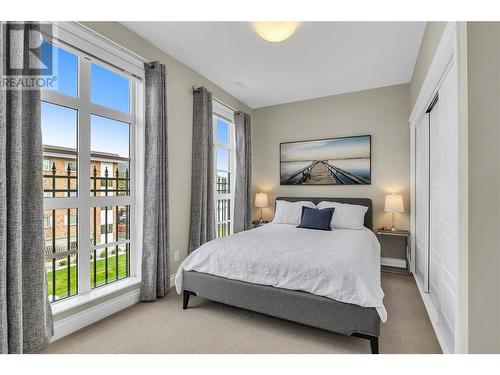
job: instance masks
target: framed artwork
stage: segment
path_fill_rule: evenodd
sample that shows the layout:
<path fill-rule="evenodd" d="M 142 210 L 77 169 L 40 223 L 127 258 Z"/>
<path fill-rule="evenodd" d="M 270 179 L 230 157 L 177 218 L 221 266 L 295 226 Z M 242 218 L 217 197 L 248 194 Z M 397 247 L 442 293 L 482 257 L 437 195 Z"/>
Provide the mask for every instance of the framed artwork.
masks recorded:
<path fill-rule="evenodd" d="M 371 185 L 371 135 L 355 136 L 280 143 L 280 185 Z"/>

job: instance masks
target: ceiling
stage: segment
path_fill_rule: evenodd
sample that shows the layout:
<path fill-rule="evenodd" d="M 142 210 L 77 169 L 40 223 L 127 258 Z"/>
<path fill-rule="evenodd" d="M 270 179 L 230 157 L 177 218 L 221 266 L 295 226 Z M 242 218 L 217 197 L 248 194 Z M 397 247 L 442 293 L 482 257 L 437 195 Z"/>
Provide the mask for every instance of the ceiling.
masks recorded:
<path fill-rule="evenodd" d="M 302 22 L 290 38 L 280 43 L 266 42 L 257 35 L 249 22 L 122 22 L 125 26 L 217 85 L 249 106 L 254 108 L 410 82 L 425 27 L 425 22 Z"/>

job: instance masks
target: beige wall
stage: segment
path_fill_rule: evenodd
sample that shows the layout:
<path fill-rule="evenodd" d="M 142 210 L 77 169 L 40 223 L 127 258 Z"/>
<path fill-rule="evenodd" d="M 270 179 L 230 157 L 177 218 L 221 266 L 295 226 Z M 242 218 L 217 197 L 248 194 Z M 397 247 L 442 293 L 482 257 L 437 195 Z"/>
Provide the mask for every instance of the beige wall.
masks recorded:
<path fill-rule="evenodd" d="M 469 207 L 469 353 L 500 353 L 500 247 L 498 239 L 500 224 L 500 153 L 498 144 L 500 137 L 500 23 L 468 22 L 467 27 L 468 121 L 469 127 L 468 135 Z"/>
<path fill-rule="evenodd" d="M 373 199 L 374 209 L 374 227 L 387 226 L 391 224 L 391 215 L 383 212 L 385 194 L 393 192 L 403 193 L 406 213 L 397 217 L 397 225 L 402 229 L 409 229 L 409 196 L 410 174 L 409 133 L 408 121 L 409 113 L 409 85 L 393 86 L 279 105 L 256 109 L 254 111 L 252 134 L 253 156 L 253 178 L 254 192 L 261 191 L 270 193 L 271 202 L 277 196 L 299 196 L 366 197 Z M 279 186 L 279 143 L 285 141 L 308 140 L 352 135 L 372 135 L 372 184 L 367 186 Z M 271 219 L 273 212 L 273 206 L 264 210 L 264 218 Z M 256 209 L 254 216 L 259 215 Z"/>
<path fill-rule="evenodd" d="M 83 22 L 83 24 L 137 54 L 151 61 L 158 60 L 166 65 L 167 71 L 167 107 L 169 134 L 169 193 L 171 264 L 171 273 L 175 273 L 180 263 L 187 254 L 190 215 L 192 132 L 192 85 L 205 86 L 212 92 L 214 97 L 237 109 L 252 114 L 251 109 L 208 80 L 163 52 L 137 35 L 116 22 Z M 180 251 L 180 262 L 173 262 L 173 251 Z"/>
<path fill-rule="evenodd" d="M 411 101 L 410 110 L 413 108 L 431 63 L 440 40 L 446 25 L 446 22 L 427 22 L 427 24 L 422 41 L 410 85 L 410 95 Z"/>

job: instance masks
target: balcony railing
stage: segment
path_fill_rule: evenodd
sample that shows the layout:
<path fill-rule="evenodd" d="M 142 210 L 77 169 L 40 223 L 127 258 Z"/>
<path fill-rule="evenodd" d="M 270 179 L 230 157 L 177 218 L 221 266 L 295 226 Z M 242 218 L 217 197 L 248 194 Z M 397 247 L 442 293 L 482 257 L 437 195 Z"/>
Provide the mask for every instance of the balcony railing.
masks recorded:
<path fill-rule="evenodd" d="M 216 203 L 216 218 L 217 232 L 216 234 L 217 238 L 223 237 L 231 234 L 231 219 L 230 215 L 231 209 L 231 203 L 230 199 L 218 199 Z"/>
<path fill-rule="evenodd" d="M 45 234 L 45 264 L 47 275 L 47 285 L 49 294 L 52 302 L 69 297 L 78 293 L 78 254 L 77 229 L 77 222 L 71 224 L 71 217 L 77 217 L 77 209 L 46 210 L 47 217 L 50 221 L 50 226 L 44 230 Z M 61 219 L 66 214 L 66 224 L 61 224 Z"/>
<path fill-rule="evenodd" d="M 130 240 L 130 206 L 101 207 L 93 207 L 91 213 L 91 242 L 93 246 L 98 245 L 99 247 L 91 251 L 91 288 L 93 289 L 119 280 L 130 276 L 130 243 L 125 241 Z M 108 213 L 112 214 L 113 219 L 109 222 L 109 217 Z M 107 246 L 102 245 L 118 242 L 118 244 Z"/>
<path fill-rule="evenodd" d="M 130 195 L 130 186 L 129 173 L 128 168 L 122 174 L 117 167 L 115 171 L 114 176 L 109 176 L 109 172 L 107 167 L 105 167 L 104 174 L 102 177 L 97 175 L 98 173 L 96 166 L 94 166 L 91 178 L 93 185 L 91 192 L 95 197 L 99 193 L 104 194 L 104 196 L 113 195 Z M 111 182 L 111 187 L 109 186 Z"/>
<path fill-rule="evenodd" d="M 130 276 L 130 206 L 100 207 L 93 207 L 91 213 L 91 226 L 90 241 L 93 248 L 90 252 L 90 280 L 92 289 L 123 279 Z M 47 275 L 47 285 L 51 301 L 55 302 L 78 294 L 78 209 L 67 209 L 45 210 L 46 221 L 45 234 L 45 264 Z"/>
<path fill-rule="evenodd" d="M 98 171 L 95 165 L 91 174 L 91 187 L 90 191 L 92 196 L 125 196 L 130 195 L 130 178 L 128 168 L 122 173 L 118 167 L 112 174 L 106 166 L 104 172 L 104 176 L 99 176 Z M 59 174 L 54 162 L 51 168 L 51 173 L 43 175 L 44 181 L 44 193 L 48 193 L 49 197 L 55 197 L 59 196 L 68 197 L 76 196 L 77 192 L 77 187 L 78 177 L 75 171 L 72 170 L 69 165 L 63 173 Z"/>
<path fill-rule="evenodd" d="M 77 192 L 77 175 L 71 169 L 69 163 L 67 168 L 63 174 L 57 174 L 57 169 L 55 163 L 53 163 L 51 169 L 51 174 L 43 174 L 44 182 L 44 193 L 50 193 L 50 197 L 56 197 L 56 193 L 61 193 L 65 197 L 76 196 Z M 64 181 L 67 185 L 63 188 L 58 187 L 56 186 L 64 185 Z M 52 186 L 46 187 L 47 183 Z M 58 184 L 57 181 L 62 181 L 62 183 Z"/>
<path fill-rule="evenodd" d="M 224 194 L 230 193 L 230 176 L 226 177 L 220 176 L 218 174 L 216 182 L 216 187 L 217 193 Z"/>
<path fill-rule="evenodd" d="M 223 237 L 231 234 L 231 219 L 230 215 L 231 209 L 231 200 L 227 197 L 230 193 L 230 174 L 226 172 L 218 171 L 216 182 L 216 193 L 221 195 L 216 199 L 216 234 L 217 238 Z M 218 174 L 220 173 L 226 174 L 226 176 Z"/>
<path fill-rule="evenodd" d="M 45 234 L 46 243 L 45 250 L 45 263 L 47 275 L 47 285 L 51 301 L 55 302 L 78 294 L 78 244 L 77 240 L 78 220 L 74 213 L 75 208 L 68 209 L 47 210 Z M 92 246 L 98 245 L 96 238 L 96 225 L 106 224 L 103 230 L 105 241 L 113 244 L 96 250 L 92 250 L 90 255 L 91 287 L 95 288 L 130 276 L 130 244 L 122 241 L 130 239 L 129 206 L 120 207 L 120 212 L 116 209 L 116 214 L 110 222 L 112 229 L 107 226 L 107 208 L 102 207 L 106 218 L 101 218 L 99 214 L 94 216 L 97 222 L 93 226 L 94 232 L 90 234 Z M 124 161 L 114 161 L 109 167 L 102 164 L 92 165 L 89 188 L 91 196 L 130 196 L 130 177 L 128 168 L 124 168 Z M 76 197 L 78 189 L 78 175 L 74 167 L 76 163 L 65 163 L 65 169 L 61 168 L 62 160 L 52 163 L 50 170 L 43 173 L 45 198 L 68 197 Z M 116 244 L 121 239 L 122 243 Z M 92 209 L 96 214 L 96 208 Z"/>

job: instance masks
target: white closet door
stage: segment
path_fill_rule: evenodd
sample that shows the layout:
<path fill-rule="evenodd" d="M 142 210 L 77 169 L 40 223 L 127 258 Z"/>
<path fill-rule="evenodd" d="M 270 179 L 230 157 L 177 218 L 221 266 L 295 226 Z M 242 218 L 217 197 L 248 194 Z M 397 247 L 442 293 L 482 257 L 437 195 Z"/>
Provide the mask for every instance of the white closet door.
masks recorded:
<path fill-rule="evenodd" d="M 449 350 L 454 353 L 455 343 L 455 325 L 457 308 L 459 239 L 458 158 L 458 105 L 456 69 L 454 65 L 448 73 L 439 90 L 439 99 L 437 104 L 431 112 L 430 121 L 430 173 L 431 179 L 430 202 L 431 206 L 430 225 L 430 293 L 438 311 L 438 322 Z"/>
<path fill-rule="evenodd" d="M 427 112 L 417 126 L 415 132 L 415 223 L 415 272 L 418 280 L 424 291 L 428 292 L 429 235 L 429 116 Z"/>
<path fill-rule="evenodd" d="M 439 309 L 440 289 L 441 249 L 439 242 L 439 225 L 442 200 L 440 188 L 442 176 L 441 175 L 440 154 L 442 147 L 441 143 L 444 141 L 440 136 L 442 125 L 440 122 L 442 121 L 441 100 L 438 100 L 429 114 L 430 132 L 430 190 L 429 194 L 430 204 L 429 250 L 429 294 L 436 308 Z"/>

